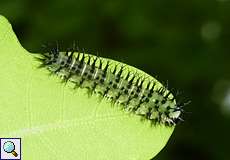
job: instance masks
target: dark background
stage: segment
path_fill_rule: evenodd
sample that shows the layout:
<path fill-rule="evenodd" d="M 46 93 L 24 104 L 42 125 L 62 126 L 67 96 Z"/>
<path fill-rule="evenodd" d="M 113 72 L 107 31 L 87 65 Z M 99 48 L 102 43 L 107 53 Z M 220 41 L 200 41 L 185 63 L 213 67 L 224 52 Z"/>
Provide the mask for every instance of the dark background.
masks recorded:
<path fill-rule="evenodd" d="M 20 41 L 25 48 L 32 52 L 41 52 L 41 45 L 47 42 L 58 40 L 65 45 L 70 46 L 74 40 L 83 48 L 94 54 L 99 53 L 99 55 L 127 63 L 143 70 L 152 75 L 157 76 L 160 80 L 164 82 L 168 81 L 171 88 L 175 88 L 182 92 L 181 97 L 192 100 L 192 103 L 185 108 L 187 112 L 184 123 L 178 125 L 172 137 L 167 145 L 154 160 L 230 160 L 230 100 L 230 57 L 229 53 L 230 49 L 230 0 L 145 0 L 109 0 L 105 1 L 101 0 L 70 0 L 46 0 L 36 1 L 22 0 L 18 1 L 8 0 L 0 0 L 0 13 L 9 19 Z"/>

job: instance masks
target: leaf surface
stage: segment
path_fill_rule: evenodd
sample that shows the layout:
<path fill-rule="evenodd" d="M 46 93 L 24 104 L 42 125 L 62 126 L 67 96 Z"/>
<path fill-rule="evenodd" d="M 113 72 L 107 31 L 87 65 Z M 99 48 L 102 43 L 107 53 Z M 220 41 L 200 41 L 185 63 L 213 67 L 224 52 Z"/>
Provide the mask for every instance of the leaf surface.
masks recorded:
<path fill-rule="evenodd" d="M 0 107 L 0 137 L 22 137 L 22 154 L 23 160 L 98 160 L 147 160 L 155 156 L 166 144 L 175 127 L 166 127 L 162 125 L 153 126 L 147 121 L 141 121 L 137 116 L 126 113 L 116 107 L 111 106 L 110 102 L 103 100 L 99 101 L 98 97 L 94 96 L 89 97 L 84 89 L 73 90 L 71 84 L 63 85 L 57 77 L 48 75 L 48 71 L 37 68 L 38 63 L 34 58 L 33 54 L 30 53 L 21 46 L 10 25 L 6 18 L 0 15 Z"/>

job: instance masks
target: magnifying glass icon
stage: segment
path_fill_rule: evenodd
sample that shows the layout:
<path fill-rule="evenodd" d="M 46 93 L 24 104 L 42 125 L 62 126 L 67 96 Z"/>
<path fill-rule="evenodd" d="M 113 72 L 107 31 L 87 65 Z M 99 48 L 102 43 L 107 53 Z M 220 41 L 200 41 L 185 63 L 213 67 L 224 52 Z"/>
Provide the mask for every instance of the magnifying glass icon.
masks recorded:
<path fill-rule="evenodd" d="M 3 144 L 3 148 L 5 152 L 13 154 L 16 158 L 18 156 L 17 152 L 15 150 L 15 146 L 13 142 L 12 141 L 8 141 Z"/>

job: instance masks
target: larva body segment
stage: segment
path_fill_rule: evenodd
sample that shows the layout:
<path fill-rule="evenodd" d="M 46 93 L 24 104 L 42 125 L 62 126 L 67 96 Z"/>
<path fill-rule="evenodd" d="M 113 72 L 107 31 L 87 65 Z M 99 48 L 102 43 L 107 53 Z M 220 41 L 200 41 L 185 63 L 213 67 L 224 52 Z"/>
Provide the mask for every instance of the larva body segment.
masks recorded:
<path fill-rule="evenodd" d="M 91 93 L 99 95 L 108 99 L 113 103 L 121 105 L 123 109 L 127 111 L 143 117 L 145 119 L 149 120 L 154 123 L 158 123 L 173 126 L 180 119 L 182 107 L 176 105 L 176 101 L 172 94 L 162 84 L 152 77 L 140 70 L 122 63 L 112 60 L 95 56 L 88 54 L 71 51 L 63 52 L 59 52 L 56 48 L 47 53 L 41 54 L 40 60 L 42 64 L 40 66 L 47 68 L 50 72 L 59 76 L 65 81 L 68 81 L 74 83 L 76 87 L 87 88 Z"/>

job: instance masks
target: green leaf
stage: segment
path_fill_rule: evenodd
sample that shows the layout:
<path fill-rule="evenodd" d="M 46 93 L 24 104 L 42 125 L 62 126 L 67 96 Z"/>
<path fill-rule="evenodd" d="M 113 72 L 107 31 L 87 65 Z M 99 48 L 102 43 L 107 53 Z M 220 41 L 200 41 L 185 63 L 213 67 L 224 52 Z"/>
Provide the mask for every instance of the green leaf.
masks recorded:
<path fill-rule="evenodd" d="M 116 107 L 114 107 L 106 100 L 99 101 L 97 96 L 88 97 L 85 89 L 81 89 L 73 90 L 70 84 L 65 85 L 61 84 L 59 79 L 55 76 L 49 76 L 46 70 L 37 68 L 38 64 L 33 55 L 22 47 L 16 37 L 9 22 L 2 16 L 0 16 L 0 92 L 0 137 L 22 137 L 22 152 L 23 160 L 74 160 L 78 159 L 85 160 L 147 160 L 155 156 L 166 144 L 175 127 L 168 127 L 161 125 L 151 126 L 148 121 L 140 121 L 139 116 L 128 114 Z"/>

